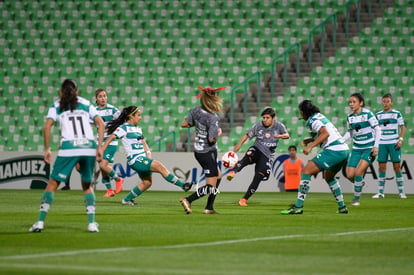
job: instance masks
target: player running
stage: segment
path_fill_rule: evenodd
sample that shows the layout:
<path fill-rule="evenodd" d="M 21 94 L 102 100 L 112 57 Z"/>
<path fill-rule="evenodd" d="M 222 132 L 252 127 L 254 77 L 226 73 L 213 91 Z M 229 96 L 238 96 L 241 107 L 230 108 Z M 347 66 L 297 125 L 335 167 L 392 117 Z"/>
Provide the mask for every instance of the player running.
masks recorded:
<path fill-rule="evenodd" d="M 121 192 L 124 179 L 118 176 L 116 172 L 113 169 L 110 164 L 114 162 L 114 156 L 117 150 L 118 144 L 118 140 L 113 140 L 108 146 L 103 154 L 103 158 L 99 165 L 100 169 L 102 173 L 102 184 L 104 184 L 108 191 L 102 197 L 111 197 Z M 112 120 L 117 118 L 120 113 L 119 109 L 112 105 L 107 102 L 107 92 L 103 89 L 97 89 L 95 93 L 96 102 L 97 104 L 96 109 L 98 113 L 102 118 L 104 120 L 105 126 Z M 115 193 L 112 188 L 111 179 L 115 180 L 116 188 Z M 105 132 L 104 142 L 108 137 L 107 131 Z"/>
<path fill-rule="evenodd" d="M 303 214 L 303 207 L 306 196 L 310 189 L 311 177 L 322 171 L 324 174 L 324 178 L 332 192 L 338 204 L 338 209 L 337 213 L 342 214 L 347 214 L 348 210 L 344 202 L 341 187 L 335 176 L 341 169 L 346 162 L 349 155 L 349 148 L 344 142 L 336 127 L 322 114 L 317 106 L 313 105 L 310 100 L 304 100 L 299 105 L 299 110 L 302 117 L 306 122 L 306 128 L 310 131 L 311 137 L 303 140 L 302 145 L 306 146 L 303 150 L 304 155 L 308 155 L 314 147 L 319 146 L 323 149 L 311 160 L 309 160 L 302 171 L 298 194 L 296 202 L 289 209 L 281 211 L 281 214 Z"/>

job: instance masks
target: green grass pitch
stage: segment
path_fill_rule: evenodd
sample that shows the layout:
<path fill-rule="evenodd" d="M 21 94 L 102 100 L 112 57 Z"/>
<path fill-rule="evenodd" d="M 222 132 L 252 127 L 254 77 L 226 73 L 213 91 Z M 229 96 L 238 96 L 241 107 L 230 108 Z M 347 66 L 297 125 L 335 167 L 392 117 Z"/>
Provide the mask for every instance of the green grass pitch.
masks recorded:
<path fill-rule="evenodd" d="M 237 202 L 243 194 L 224 192 L 217 196 L 215 207 L 219 215 L 202 215 L 207 198 L 193 202 L 193 215 L 186 215 L 178 201 L 185 193 L 173 192 L 148 191 L 137 199 L 138 206 L 124 206 L 119 203 L 126 191 L 111 198 L 102 198 L 104 191 L 97 191 L 97 208 L 96 219 L 100 226 L 100 233 L 87 233 L 86 214 L 81 190 L 57 191 L 54 202 L 45 223 L 45 230 L 40 233 L 29 233 L 28 229 L 37 218 L 42 190 L 0 190 L 0 274 L 238 274 L 414 274 L 414 204 L 411 195 L 405 200 L 391 194 L 384 199 L 371 199 L 371 194 L 363 194 L 360 207 L 347 206 L 351 212 L 347 215 L 336 214 L 337 207 L 332 195 L 327 193 L 310 193 L 305 203 L 304 214 L 284 216 L 278 213 L 296 200 L 296 193 L 257 193 L 248 201 L 249 207 L 239 207 Z M 344 194 L 348 203 L 352 198 L 351 194 Z"/>

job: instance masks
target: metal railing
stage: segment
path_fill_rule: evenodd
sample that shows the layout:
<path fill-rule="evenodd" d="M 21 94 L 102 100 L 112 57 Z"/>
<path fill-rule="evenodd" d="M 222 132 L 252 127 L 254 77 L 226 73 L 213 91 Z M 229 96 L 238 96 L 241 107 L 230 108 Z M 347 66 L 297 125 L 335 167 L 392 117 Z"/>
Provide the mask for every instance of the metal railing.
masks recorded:
<path fill-rule="evenodd" d="M 257 79 L 257 89 L 258 87 L 257 96 L 257 105 L 259 108 L 261 101 L 261 75 L 260 71 L 258 71 L 249 76 L 242 82 L 233 87 L 232 86 L 230 97 L 230 128 L 233 128 L 234 122 L 234 113 L 235 95 L 236 91 L 243 87 L 244 89 L 243 111 L 244 116 L 246 116 L 247 112 L 248 90 L 248 85 L 250 82 L 250 80 L 256 77 Z"/>
<path fill-rule="evenodd" d="M 173 152 L 176 152 L 176 131 L 173 131 L 166 134 L 153 141 L 148 144 L 149 146 L 153 146 L 153 145 L 157 144 L 158 150 L 158 152 L 161 152 L 161 142 L 165 142 L 165 141 L 168 137 L 172 135 L 172 138 Z"/>
<path fill-rule="evenodd" d="M 283 58 L 283 71 L 284 69 L 283 75 L 283 79 L 284 85 L 286 88 L 287 70 L 287 65 L 289 53 L 292 49 L 296 47 L 296 75 L 299 76 L 300 72 L 300 58 L 301 46 L 299 42 L 296 43 L 292 45 L 272 60 L 271 77 L 271 97 L 273 98 L 275 93 L 275 89 L 274 85 L 275 81 L 275 76 L 277 65 L 277 61 L 281 58 Z"/>
<path fill-rule="evenodd" d="M 329 16 L 318 25 L 312 28 L 309 33 L 308 46 L 308 66 L 312 68 L 312 53 L 314 36 L 318 30 L 321 35 L 321 40 L 320 55 L 322 58 L 324 54 L 326 27 L 327 23 L 333 22 L 333 46 L 336 47 L 337 31 L 337 14 L 333 14 Z M 244 89 L 243 113 L 245 117 L 247 113 L 248 89 L 248 85 L 252 78 L 257 77 L 258 89 L 257 102 L 257 106 L 260 106 L 261 102 L 261 73 L 259 71 L 249 76 L 242 82 L 232 88 L 230 96 L 230 127 L 233 128 L 234 122 L 235 95 L 236 91 L 243 87 Z M 283 83 L 286 88 L 287 76 L 287 65 L 290 51 L 295 48 L 296 50 L 296 75 L 300 76 L 300 61 L 301 45 L 299 41 L 298 43 L 293 44 L 275 58 L 272 60 L 271 77 L 271 96 L 274 97 L 275 93 L 275 89 L 274 85 L 277 62 L 283 58 Z M 360 25 L 361 0 L 350 0 L 345 5 L 345 34 L 348 38 L 349 34 L 350 7 L 353 3 L 357 5 L 356 19 L 358 28 Z M 171 135 L 173 135 L 173 150 L 176 151 L 176 130 L 160 137 L 151 143 L 151 145 L 158 144 L 158 150 L 161 150 L 161 142 L 163 142 Z M 187 143 L 187 151 L 190 151 L 191 142 L 190 140 L 191 130 L 187 129 L 188 140 Z M 369 17 L 371 17 L 372 11 L 371 13 L 372 0 L 368 1 Z M 379 0 L 380 7 L 382 7 L 382 0 Z"/>

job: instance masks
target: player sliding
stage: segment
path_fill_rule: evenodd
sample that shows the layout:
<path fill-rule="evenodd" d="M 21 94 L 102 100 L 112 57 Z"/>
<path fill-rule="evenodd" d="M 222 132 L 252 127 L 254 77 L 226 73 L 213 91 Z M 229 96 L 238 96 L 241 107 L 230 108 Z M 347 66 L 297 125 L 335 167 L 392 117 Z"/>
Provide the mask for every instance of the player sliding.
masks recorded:
<path fill-rule="evenodd" d="M 180 187 L 185 191 L 187 191 L 191 188 L 192 184 L 183 182 L 174 175 L 160 162 L 151 158 L 151 152 L 148 145 L 145 140 L 141 129 L 138 125 L 141 120 L 141 112 L 139 108 L 135 106 L 131 106 L 124 108 L 118 118 L 111 120 L 107 125 L 107 130 L 108 136 L 103 146 L 104 151 L 114 139 L 121 139 L 125 151 L 127 155 L 127 160 L 130 167 L 136 172 L 143 181 L 133 188 L 121 202 L 124 205 L 136 205 L 134 198 L 140 195 L 152 186 L 152 172 L 160 173 L 164 179 L 171 183 Z"/>
<path fill-rule="evenodd" d="M 313 105 L 310 100 L 304 100 L 299 105 L 299 110 L 302 117 L 306 122 L 306 126 L 310 131 L 311 137 L 303 140 L 302 145 L 306 146 L 303 150 L 304 155 L 308 155 L 314 147 L 319 146 L 323 149 L 318 155 L 308 162 L 302 171 L 298 194 L 296 202 L 289 209 L 281 211 L 281 214 L 303 214 L 303 209 L 304 201 L 310 188 L 311 176 L 323 171 L 324 177 L 338 204 L 338 209 L 337 213 L 342 214 L 347 214 L 348 210 L 344 202 L 341 187 L 335 176 L 341 169 L 345 163 L 349 155 L 349 148 L 344 142 L 342 137 L 334 125 L 320 112 L 319 108 Z"/>

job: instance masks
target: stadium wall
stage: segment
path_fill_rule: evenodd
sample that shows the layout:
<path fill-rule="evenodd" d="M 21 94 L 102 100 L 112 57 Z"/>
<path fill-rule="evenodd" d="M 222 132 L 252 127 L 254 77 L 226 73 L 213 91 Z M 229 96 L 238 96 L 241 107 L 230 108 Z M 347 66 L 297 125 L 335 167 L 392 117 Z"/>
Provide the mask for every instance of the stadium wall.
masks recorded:
<path fill-rule="evenodd" d="M 0 159 L 0 189 L 33 189 L 44 188 L 49 174 L 49 166 L 43 163 L 43 153 L 30 153 L 2 152 Z M 202 185 L 204 184 L 204 175 L 201 168 L 195 160 L 193 153 L 164 153 L 153 153 L 153 157 L 161 162 L 178 177 L 186 181 L 192 180 L 197 181 Z M 220 167 L 223 174 L 223 179 L 220 187 L 220 191 L 245 192 L 247 189 L 253 177 L 254 171 L 254 165 L 246 167 L 230 182 L 226 180 L 227 169 Z M 121 176 L 125 178 L 124 186 L 124 190 L 129 190 L 139 182 L 139 178 L 134 171 L 130 169 L 126 162 L 123 150 L 121 148 L 120 152 L 116 153 L 114 167 Z M 272 167 L 272 174 L 269 180 L 261 183 L 258 192 L 280 192 L 279 181 L 283 173 L 283 168 L 282 161 L 288 157 L 287 153 L 278 156 Z M 405 181 L 405 190 L 407 194 L 414 194 L 414 182 L 413 178 L 414 168 L 414 155 L 403 155 L 402 168 Z M 378 164 L 376 161 L 368 170 L 365 178 L 366 186 L 363 193 L 377 193 Z M 154 173 L 152 190 L 178 191 L 180 189 L 164 180 L 159 174 Z M 395 181 L 395 175 L 392 169 L 391 163 L 388 163 L 387 170 L 387 181 L 385 189 L 385 193 L 398 193 Z M 322 175 L 318 174 L 313 180 L 311 186 L 311 192 L 330 192 L 329 188 L 323 180 Z M 352 184 L 344 177 L 344 170 L 338 176 L 341 185 L 345 193 L 353 193 Z M 71 189 L 81 189 L 79 173 L 74 170 L 70 180 Z M 104 190 L 103 184 L 98 184 L 96 190 Z M 308 160 L 310 156 L 299 155 L 303 160 Z M 220 160 L 218 165 L 221 166 Z M 243 156 L 239 153 L 239 157 Z"/>

